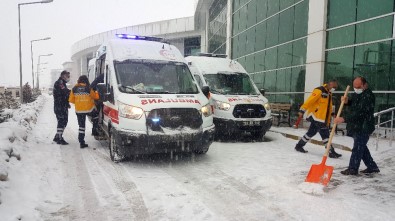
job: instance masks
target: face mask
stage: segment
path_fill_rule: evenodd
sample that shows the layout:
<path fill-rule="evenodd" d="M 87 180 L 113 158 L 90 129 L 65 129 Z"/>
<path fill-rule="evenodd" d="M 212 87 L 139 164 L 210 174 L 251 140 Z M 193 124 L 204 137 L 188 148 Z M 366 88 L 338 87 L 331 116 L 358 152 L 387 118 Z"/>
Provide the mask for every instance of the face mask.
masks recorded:
<path fill-rule="evenodd" d="M 70 81 L 70 78 L 66 78 L 65 81 L 68 82 Z"/>
<path fill-rule="evenodd" d="M 335 88 L 331 88 L 330 91 L 332 94 L 336 89 Z"/>
<path fill-rule="evenodd" d="M 361 94 L 363 91 L 363 89 L 358 89 L 354 88 L 355 93 L 357 94 Z"/>

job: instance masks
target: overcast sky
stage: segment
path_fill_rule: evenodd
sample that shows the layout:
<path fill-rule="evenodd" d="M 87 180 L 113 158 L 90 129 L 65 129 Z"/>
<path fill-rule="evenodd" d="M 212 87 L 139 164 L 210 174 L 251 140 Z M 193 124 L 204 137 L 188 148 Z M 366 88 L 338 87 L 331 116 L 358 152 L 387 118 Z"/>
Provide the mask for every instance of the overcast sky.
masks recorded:
<path fill-rule="evenodd" d="M 21 14 L 23 81 L 25 83 L 32 80 L 31 64 L 30 41 L 34 39 L 39 39 L 51 36 L 51 40 L 46 41 L 34 42 L 33 45 L 34 70 L 36 70 L 38 55 L 54 53 L 52 57 L 41 57 L 41 63 L 49 63 L 43 66 L 43 76 L 48 76 L 50 69 L 62 68 L 62 63 L 70 60 L 72 44 L 88 36 L 113 29 L 139 24 L 189 16 L 193 16 L 197 0 L 54 0 L 54 2 L 46 4 L 41 4 L 25 5 L 21 6 Z M 1 30 L 0 39 L 0 86 L 19 86 L 19 63 L 18 28 L 18 3 L 41 1 L 39 0 L 0 0 L 0 26 Z"/>

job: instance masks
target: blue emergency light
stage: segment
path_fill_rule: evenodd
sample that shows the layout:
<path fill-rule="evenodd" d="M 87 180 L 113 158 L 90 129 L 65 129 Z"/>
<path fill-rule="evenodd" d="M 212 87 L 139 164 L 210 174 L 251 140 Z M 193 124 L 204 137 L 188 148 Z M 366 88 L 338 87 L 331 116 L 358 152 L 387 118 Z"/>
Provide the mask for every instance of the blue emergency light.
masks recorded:
<path fill-rule="evenodd" d="M 163 42 L 163 39 L 161 38 L 156 37 L 142 36 L 126 34 L 116 34 L 116 38 L 117 37 L 121 39 L 139 40 L 153 41 L 162 42 Z"/>
<path fill-rule="evenodd" d="M 154 118 L 153 117 L 152 122 L 157 123 L 161 120 L 158 118 Z"/>

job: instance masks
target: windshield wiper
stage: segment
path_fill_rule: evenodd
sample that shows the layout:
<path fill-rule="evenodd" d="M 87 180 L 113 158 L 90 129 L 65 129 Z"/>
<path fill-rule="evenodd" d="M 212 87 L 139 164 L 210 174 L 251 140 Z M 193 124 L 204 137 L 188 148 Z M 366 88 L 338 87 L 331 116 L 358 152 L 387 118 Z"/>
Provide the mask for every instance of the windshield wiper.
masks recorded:
<path fill-rule="evenodd" d="M 142 94 L 146 94 L 146 92 L 144 91 L 139 90 L 131 86 L 130 86 L 118 85 L 123 88 L 133 90 L 131 91 L 136 92 Z"/>
<path fill-rule="evenodd" d="M 211 92 L 223 95 L 225 94 L 221 92 L 214 89 L 209 88 L 211 89 L 210 90 Z"/>

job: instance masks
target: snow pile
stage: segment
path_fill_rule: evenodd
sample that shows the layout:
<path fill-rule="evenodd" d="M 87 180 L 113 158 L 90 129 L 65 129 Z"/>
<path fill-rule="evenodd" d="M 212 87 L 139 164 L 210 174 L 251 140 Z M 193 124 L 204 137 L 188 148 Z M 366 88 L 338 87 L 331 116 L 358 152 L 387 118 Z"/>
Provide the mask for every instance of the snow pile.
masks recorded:
<path fill-rule="evenodd" d="M 18 109 L 7 109 L 3 111 L 12 116 L 12 117 L 5 122 L 1 123 L 0 124 L 0 182 L 8 181 L 8 172 L 11 165 L 10 162 L 11 158 L 15 158 L 17 161 L 21 160 L 21 156 L 19 152 L 24 145 L 27 140 L 29 131 L 31 130 L 36 121 L 40 111 L 47 99 L 43 96 L 40 96 L 35 102 L 24 104 Z M 0 193 L 2 189 L 2 185 L 0 185 Z"/>
<path fill-rule="evenodd" d="M 324 186 L 321 184 L 305 182 L 304 182 L 299 185 L 298 186 L 298 187 L 301 191 L 305 193 L 319 196 L 324 195 Z"/>

